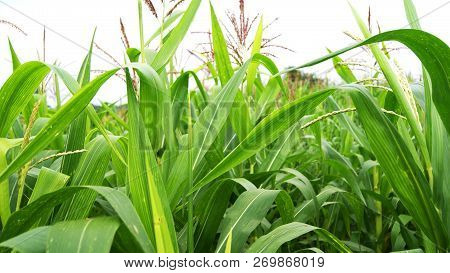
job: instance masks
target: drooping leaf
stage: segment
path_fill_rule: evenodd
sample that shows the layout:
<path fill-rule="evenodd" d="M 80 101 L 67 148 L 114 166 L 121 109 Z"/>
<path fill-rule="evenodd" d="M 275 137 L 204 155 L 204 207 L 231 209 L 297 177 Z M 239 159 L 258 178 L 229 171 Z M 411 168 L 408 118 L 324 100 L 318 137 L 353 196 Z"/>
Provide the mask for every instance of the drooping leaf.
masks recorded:
<path fill-rule="evenodd" d="M 330 243 L 334 248 L 340 252 L 346 253 L 351 252 L 349 248 L 342 242 L 332 234 L 325 230 L 316 227 L 301 223 L 296 222 L 284 225 L 279 227 L 267 234 L 257 239 L 250 247 L 246 252 L 251 253 L 275 253 L 279 249 L 281 245 L 296 238 L 311 232 L 313 231 L 317 233 L 326 241 Z"/>

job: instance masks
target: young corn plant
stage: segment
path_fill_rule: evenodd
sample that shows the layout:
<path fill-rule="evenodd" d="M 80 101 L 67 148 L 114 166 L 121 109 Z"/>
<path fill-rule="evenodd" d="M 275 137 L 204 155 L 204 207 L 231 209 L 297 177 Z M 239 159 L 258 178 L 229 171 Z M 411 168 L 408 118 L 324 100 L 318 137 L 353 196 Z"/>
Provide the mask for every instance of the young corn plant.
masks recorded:
<path fill-rule="evenodd" d="M 138 0 L 139 42 L 133 47 L 121 19 L 122 40 L 125 47 L 124 62 L 92 79 L 91 61 L 94 37 L 76 79 L 59 66 L 38 61 L 22 62 L 9 41 L 13 71 L 0 90 L 0 251 L 9 252 L 294 252 L 448 252 L 450 245 L 450 161 L 449 144 L 450 122 L 450 48 L 438 38 L 422 30 L 412 1 L 404 0 L 405 10 L 411 29 L 395 30 L 374 35 L 355 9 L 350 7 L 365 39 L 349 47 L 333 52 L 300 66 L 281 71 L 269 56 L 260 52 L 264 30 L 262 19 L 256 31 L 249 58 L 235 63 L 214 7 L 210 2 L 213 58 L 209 65 L 212 78 L 204 79 L 194 71 L 172 72 L 175 55 L 193 21 L 202 0 L 154 3 Z M 400 42 L 419 58 L 423 65 L 422 82 L 411 84 L 384 45 L 390 41 Z M 344 83 L 337 86 L 325 86 L 327 82 L 311 85 L 304 80 L 290 85 L 292 75 L 304 75 L 296 71 L 330 60 Z M 105 104 L 94 106 L 91 102 L 101 87 L 115 74 L 125 80 L 126 105 Z M 342 60 L 339 55 L 359 47 L 368 47 L 376 62 L 363 79 L 354 71 L 351 62 Z M 146 5 L 161 24 L 147 39 L 143 14 Z M 58 100 L 55 108 L 48 106 L 45 98 L 48 79 L 52 79 Z M 60 86 L 65 85 L 72 95 L 65 103 L 60 100 Z M 183 11 L 177 11 L 183 2 L 187 8 Z"/>

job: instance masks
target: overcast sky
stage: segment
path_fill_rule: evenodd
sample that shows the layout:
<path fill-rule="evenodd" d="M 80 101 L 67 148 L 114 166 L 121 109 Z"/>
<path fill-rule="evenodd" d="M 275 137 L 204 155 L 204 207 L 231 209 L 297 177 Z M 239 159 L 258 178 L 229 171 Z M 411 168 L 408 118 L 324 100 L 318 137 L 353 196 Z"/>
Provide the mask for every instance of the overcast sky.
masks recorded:
<path fill-rule="evenodd" d="M 123 47 L 120 40 L 119 20 L 121 16 L 125 24 L 132 46 L 138 47 L 137 0 L 80 0 L 74 1 L 38 0 L 0 0 L 0 19 L 11 21 L 21 27 L 28 34 L 26 36 L 0 23 L 0 82 L 12 71 L 7 45 L 7 37 L 11 39 L 21 60 L 26 61 L 36 59 L 38 54 L 42 57 L 42 36 L 43 28 L 39 23 L 44 24 L 50 29 L 56 31 L 60 36 L 48 30 L 46 40 L 46 62 L 51 63 L 56 61 L 72 74 L 76 74 L 86 51 L 72 42 L 87 47 L 93 31 L 97 27 L 96 42 L 119 60 L 123 60 Z M 281 34 L 276 43 L 291 48 L 294 52 L 275 50 L 277 57 L 276 62 L 281 67 L 299 65 L 325 54 L 327 47 L 335 50 L 353 43 L 342 31 L 360 34 L 345 0 L 246 0 L 246 8 L 249 15 L 264 14 L 264 22 L 269 22 L 276 18 L 280 19 L 266 32 L 266 37 Z M 362 16 L 367 17 L 369 4 L 371 8 L 372 17 L 378 21 L 383 31 L 407 27 L 407 22 L 403 8 L 403 0 L 352 0 L 352 4 L 358 9 Z M 450 44 L 450 0 L 414 0 L 419 16 L 426 16 L 421 20 L 422 28 Z M 205 35 L 190 33 L 177 54 L 179 66 L 194 68 L 200 63 L 188 53 L 186 49 L 195 49 L 197 44 L 206 41 Z M 126 93 L 121 81 L 116 79 L 101 89 L 96 99 L 111 101 L 117 100 Z M 190 31 L 209 31 L 210 27 L 208 1 L 204 0 Z M 417 60 L 406 50 L 400 50 L 397 57 L 401 65 L 408 71 L 416 74 L 420 71 Z M 237 12 L 238 0 L 211 0 L 219 17 L 226 23 L 225 11 L 229 10 Z M 148 37 L 157 28 L 158 23 L 144 6 L 145 32 Z M 112 65 L 95 56 L 92 69 L 108 69 Z M 326 63 L 309 70 L 319 73 L 327 71 L 331 63 Z M 333 78 L 333 72 L 322 74 Z M 160 0 L 153 0 L 156 6 Z M 14 8 L 7 7 L 4 2 Z"/>

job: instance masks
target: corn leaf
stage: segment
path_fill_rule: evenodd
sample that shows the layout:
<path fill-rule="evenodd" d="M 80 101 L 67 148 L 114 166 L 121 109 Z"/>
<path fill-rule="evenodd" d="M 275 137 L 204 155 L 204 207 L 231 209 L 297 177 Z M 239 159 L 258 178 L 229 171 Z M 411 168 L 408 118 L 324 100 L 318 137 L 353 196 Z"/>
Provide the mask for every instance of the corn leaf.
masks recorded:
<path fill-rule="evenodd" d="M 37 223 L 40 219 L 42 214 L 46 214 L 75 194 L 82 191 L 95 191 L 106 199 L 141 248 L 140 251 L 149 252 L 155 252 L 153 245 L 147 236 L 144 228 L 132 204 L 126 195 L 119 191 L 111 188 L 94 186 L 83 186 L 79 187 L 66 187 L 54 192 L 44 195 L 25 207 L 11 215 L 11 216 L 4 228 L 0 238 L 0 242 L 3 242 L 27 231 Z"/>
<path fill-rule="evenodd" d="M 177 252 L 178 248 L 173 220 L 165 189 L 151 143 L 146 132 L 144 131 L 143 122 L 132 85 L 130 76 L 127 71 L 127 92 L 129 107 L 129 125 L 130 130 L 129 135 L 128 160 L 128 183 L 133 203 L 136 207 L 138 213 L 142 219 L 148 235 L 154 240 L 158 252 Z"/>
<path fill-rule="evenodd" d="M 30 253 L 41 253 L 46 251 L 46 246 L 48 235 L 50 228 L 49 226 L 42 226 L 44 227 L 39 227 L 26 232 L 8 240 L 0 243 L 0 248 L 6 248 L 10 249 L 15 252 Z"/>
<path fill-rule="evenodd" d="M 31 160 L 34 155 L 49 145 L 52 140 L 68 126 L 68 124 L 78 116 L 89 103 L 95 95 L 99 89 L 117 70 L 111 70 L 101 75 L 85 86 L 78 92 L 52 116 L 45 126 L 35 137 L 9 165 L 6 169 L 1 172 L 0 177 L 0 181 L 5 180 L 10 175 L 16 171 L 27 162 Z M 33 66 L 41 67 L 42 70 L 48 72 L 48 68 L 44 69 L 45 65 L 38 63 L 27 63 Z M 21 71 L 19 67 L 15 72 L 20 73 Z M 26 78 L 24 82 L 29 81 Z M 43 76 L 42 71 L 40 76 Z M 30 66 L 26 66 L 27 69 Z"/>
<path fill-rule="evenodd" d="M 242 249 L 249 235 L 260 223 L 266 215 L 280 191 L 256 189 L 258 190 L 247 191 L 240 195 L 232 207 L 227 211 L 221 224 L 221 234 L 217 245 L 216 252 L 224 252 L 227 240 L 232 232 L 233 235 L 232 245 L 231 248 L 231 252 L 241 252 Z"/>
<path fill-rule="evenodd" d="M 27 104 L 33 94 L 50 71 L 50 69 L 45 64 L 34 61 L 20 65 L 6 81 L 0 89 L 0 120 L 3 120 L 0 124 L 0 137 L 5 137 L 12 126 L 14 121 Z"/>
<path fill-rule="evenodd" d="M 102 136 L 98 136 L 86 146 L 87 152 L 84 152 L 80 160 L 78 168 L 75 171 L 70 186 L 84 186 L 86 185 L 101 186 L 103 183 L 105 174 L 111 158 L 111 149 L 105 140 Z M 84 191 L 76 194 L 61 205 L 56 216 L 57 221 L 74 220 L 87 218 L 97 195 L 95 192 L 89 191 Z"/>
<path fill-rule="evenodd" d="M 192 192 L 197 190 L 209 183 L 224 173 L 252 156 L 260 150 L 274 141 L 279 137 L 290 127 L 295 123 L 300 120 L 300 118 L 313 109 L 330 95 L 333 93 L 334 89 L 330 89 L 314 93 L 314 94 L 301 98 L 275 111 L 270 115 L 261 121 L 237 147 L 221 161 L 221 162 L 196 184 Z"/>
<path fill-rule="evenodd" d="M 160 71 L 169 61 L 175 53 L 180 44 L 184 38 L 191 24 L 200 5 L 201 0 L 192 0 L 189 6 L 184 13 L 182 17 L 178 23 L 170 33 L 170 34 L 153 60 L 151 65 L 156 71 Z"/>
<path fill-rule="evenodd" d="M 374 153 L 390 184 L 420 228 L 437 246 L 446 249 L 448 242 L 447 234 L 442 221 L 434 205 L 430 188 L 424 174 L 417 165 L 410 151 L 396 129 L 376 105 L 370 94 L 362 87 L 353 87 L 360 90 L 353 99 L 370 144 Z"/>
<path fill-rule="evenodd" d="M 358 47 L 370 44 L 386 41 L 396 41 L 403 44 L 413 51 L 418 58 L 419 58 L 429 74 L 434 91 L 432 95 L 433 101 L 440 116 L 448 133 L 450 132 L 450 109 L 446 106 L 450 104 L 450 96 L 447 95 L 450 93 L 450 47 L 438 38 L 426 32 L 420 30 L 407 29 L 403 30 L 395 30 L 382 33 L 369 38 L 361 42 L 334 52 L 300 66 L 292 68 L 281 73 L 315 65 Z"/>
<path fill-rule="evenodd" d="M 279 227 L 267 234 L 257 239 L 250 247 L 246 252 L 251 253 L 275 253 L 281 246 L 283 244 L 294 239 L 311 232 L 314 231 L 321 237 L 332 245 L 340 252 L 348 253 L 351 252 L 349 248 L 346 245 L 333 235 L 327 231 L 316 227 L 301 223 L 291 223 Z"/>
<path fill-rule="evenodd" d="M 97 218 L 62 222 L 56 224 L 50 228 L 48 236 L 47 251 L 50 253 L 109 253 L 115 234 L 120 224 L 120 220 L 113 217 L 101 217 Z"/>

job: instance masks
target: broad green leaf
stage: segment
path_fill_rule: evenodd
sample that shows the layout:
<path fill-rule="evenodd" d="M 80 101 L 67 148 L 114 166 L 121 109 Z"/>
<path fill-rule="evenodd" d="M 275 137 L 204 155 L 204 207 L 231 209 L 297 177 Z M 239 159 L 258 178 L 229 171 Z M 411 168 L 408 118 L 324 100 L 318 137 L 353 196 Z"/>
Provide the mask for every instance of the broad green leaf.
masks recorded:
<path fill-rule="evenodd" d="M 313 198 L 304 201 L 300 205 L 295 211 L 294 216 L 294 220 L 297 222 L 301 222 L 303 223 L 308 221 L 315 216 L 317 212 L 330 197 L 335 194 L 343 192 L 344 191 L 340 189 L 332 186 L 327 186 L 323 188 L 319 194 Z"/>
<path fill-rule="evenodd" d="M 108 133 L 102 124 L 100 119 L 92 104 L 87 104 L 87 113 L 89 118 L 95 125 L 106 140 L 114 153 L 124 166 L 126 163 L 122 156 L 113 143 Z M 75 94 L 80 88 L 80 86 L 76 80 L 65 70 L 55 66 L 51 66 L 53 72 L 59 76 L 72 94 Z"/>
<path fill-rule="evenodd" d="M 254 120 L 257 121 L 261 118 L 266 111 L 274 102 L 279 93 L 280 89 L 279 85 L 274 77 L 268 81 L 268 82 L 264 88 L 257 102 L 257 104 L 255 108 L 256 113 L 255 114 Z"/>
<path fill-rule="evenodd" d="M 232 232 L 233 235 L 232 246 L 231 248 L 232 252 L 241 252 L 247 239 L 250 234 L 260 223 L 266 215 L 279 193 L 279 191 L 257 189 L 258 190 L 247 191 L 240 195 L 232 207 L 227 211 L 221 224 L 221 231 L 219 240 L 217 245 L 216 252 L 223 252 L 225 249 L 227 240 Z"/>
<path fill-rule="evenodd" d="M 0 243 L 26 232 L 36 224 L 40 219 L 42 214 L 50 213 L 56 206 L 61 204 L 76 193 L 83 191 L 94 191 L 104 197 L 112 207 L 135 240 L 140 247 L 140 251 L 149 252 L 155 252 L 155 249 L 150 241 L 140 220 L 132 204 L 126 195 L 119 191 L 111 188 L 94 186 L 84 186 L 80 187 L 66 187 L 54 192 L 45 195 L 39 198 L 32 203 L 24 207 L 20 210 L 12 214 L 4 228 L 0 238 Z"/>
<path fill-rule="evenodd" d="M 365 205 L 365 200 L 362 194 L 360 186 L 357 180 L 357 174 L 348 158 L 345 157 L 337 151 L 326 141 L 322 139 L 322 150 L 326 156 L 327 162 L 331 167 L 338 171 L 340 177 L 344 178 L 351 188 L 353 193 L 357 195 Z"/>
<path fill-rule="evenodd" d="M 257 239 L 250 247 L 246 252 L 251 253 L 274 253 L 285 243 L 313 231 L 317 233 L 323 239 L 331 244 L 334 248 L 340 252 L 348 253 L 352 251 L 341 241 L 335 236 L 329 232 L 320 228 L 301 223 L 291 223 L 279 227 L 267 234 Z"/>
<path fill-rule="evenodd" d="M 42 196 L 60 189 L 65 186 L 69 178 L 69 177 L 59 172 L 43 167 L 40 171 L 34 188 L 33 189 L 31 196 L 28 203 L 31 203 Z"/>
<path fill-rule="evenodd" d="M 42 226 L 44 227 L 39 227 L 26 232 L 8 240 L 0 243 L 0 247 L 8 248 L 15 252 L 28 253 L 42 253 L 46 251 L 46 246 L 48 235 L 50 228 L 49 226 Z"/>
<path fill-rule="evenodd" d="M 412 97 L 411 92 L 412 91 L 405 89 L 410 87 L 402 73 L 395 70 L 389 63 L 389 56 L 377 46 L 379 45 L 371 44 L 368 45 L 384 76 L 389 85 L 392 90 L 397 102 L 406 118 L 411 128 L 412 134 L 415 138 L 422 155 L 427 175 L 431 184 L 433 183 L 432 174 L 432 168 L 431 161 L 424 133 L 419 118 L 416 106 L 416 103 Z M 363 19 L 359 15 L 357 11 L 350 5 L 354 17 L 359 27 L 365 38 L 369 38 L 371 35 L 370 30 L 366 25 Z M 447 80 L 447 85 L 450 83 Z"/>
<path fill-rule="evenodd" d="M 98 218 L 59 222 L 50 228 L 48 236 L 47 251 L 51 253 L 109 253 L 116 232 L 120 224 L 120 220 L 113 217 L 100 217 Z"/>
<path fill-rule="evenodd" d="M 345 127 L 354 139 L 354 140 L 358 142 L 361 146 L 370 151 L 370 148 L 369 143 L 366 136 L 365 136 L 363 131 L 354 123 L 352 119 L 351 119 L 344 113 L 345 114 L 340 114 L 335 116 L 341 125 L 341 126 Z M 331 95 L 328 99 L 328 103 L 329 101 L 333 110 L 333 111 L 337 111 L 342 110 L 334 99 Z"/>
<path fill-rule="evenodd" d="M 280 215 L 283 223 L 286 224 L 292 222 L 294 219 L 294 210 L 295 210 L 293 202 L 291 197 L 286 191 L 282 190 L 281 190 L 277 196 L 276 201 L 277 208 Z"/>
<path fill-rule="evenodd" d="M 0 137 L 5 137 L 12 126 L 14 121 L 27 104 L 32 97 L 33 94 L 50 71 L 50 70 L 45 64 L 35 61 L 25 63 L 19 66 L 7 80 L 0 89 L 0 120 L 2 121 L 0 124 Z"/>
<path fill-rule="evenodd" d="M 212 30 L 212 42 L 214 53 L 214 57 L 218 73 L 222 86 L 225 86 L 229 80 L 230 80 L 234 73 L 228 52 L 227 43 L 225 39 L 221 28 L 213 7 L 210 2 L 210 7 Z"/>
<path fill-rule="evenodd" d="M 232 77 L 234 73 L 231 63 L 227 47 L 227 43 L 211 3 L 210 7 L 212 26 L 212 41 L 216 65 L 221 84 L 224 87 Z M 231 124 L 239 139 L 243 139 L 248 133 L 252 125 L 252 124 L 247 103 L 244 98 L 241 91 L 238 91 L 235 96 L 233 105 L 230 112 L 230 118 Z M 259 65 L 256 63 L 250 63 L 249 69 Z M 250 73 L 250 69 L 248 73 Z"/>
<path fill-rule="evenodd" d="M 195 215 L 197 218 L 197 227 L 195 231 L 195 252 L 199 252 L 201 253 L 214 251 L 213 246 L 210 242 L 211 242 L 215 239 L 218 229 L 228 205 L 233 189 L 233 183 L 229 180 L 225 180 L 213 185 L 206 190 L 200 193 L 198 197 L 195 200 Z"/>
<path fill-rule="evenodd" d="M 432 89 L 429 81 L 430 77 L 424 66 L 423 71 L 424 92 L 425 100 L 425 114 L 426 118 L 425 135 L 427 139 L 428 148 L 430 152 L 432 167 L 433 165 L 433 172 L 434 186 L 433 193 L 442 211 L 443 219 L 447 229 L 447 236 L 450 237 L 450 168 L 448 167 L 450 164 L 450 140 L 448 131 L 446 131 L 443 122 L 436 109 L 435 105 L 432 100 Z M 412 28 L 420 30 L 421 28 L 419 18 L 412 0 L 404 0 L 404 4 L 407 17 L 411 27 Z M 434 86 L 434 89 L 439 89 L 439 86 Z"/>
<path fill-rule="evenodd" d="M 5 225 L 11 213 L 10 202 L 10 190 L 8 178 L 3 180 L 0 180 L 0 214 L 1 222 L 3 226 Z M 3 142 L 0 142 L 0 170 L 3 170 L 7 168 L 7 153 L 10 148 L 10 146 L 5 141 L 1 141 Z"/>
<path fill-rule="evenodd" d="M 296 130 L 297 126 L 295 124 L 283 134 L 275 143 L 259 167 L 258 170 L 262 172 L 267 171 L 272 171 L 277 170 L 281 168 L 290 152 L 293 135 Z"/>
<path fill-rule="evenodd" d="M 76 118 L 90 102 L 100 88 L 112 75 L 116 73 L 117 69 L 114 69 L 101 75 L 86 85 L 79 91 L 52 116 L 46 125 L 22 151 L 8 166 L 8 167 L 0 173 L 0 181 L 3 181 L 27 162 L 31 161 L 31 158 L 50 144 L 54 138 L 66 128 L 70 122 Z M 40 63 L 31 63 L 31 65 L 41 67 L 41 69 L 46 66 Z M 19 73 L 22 69 L 18 68 L 15 73 Z M 48 66 L 46 70 L 46 74 L 48 72 Z M 28 78 L 23 81 L 28 81 Z M 20 67 L 27 65 L 25 64 Z"/>

